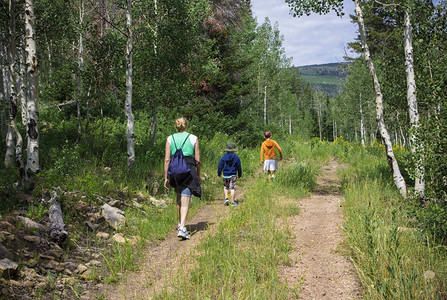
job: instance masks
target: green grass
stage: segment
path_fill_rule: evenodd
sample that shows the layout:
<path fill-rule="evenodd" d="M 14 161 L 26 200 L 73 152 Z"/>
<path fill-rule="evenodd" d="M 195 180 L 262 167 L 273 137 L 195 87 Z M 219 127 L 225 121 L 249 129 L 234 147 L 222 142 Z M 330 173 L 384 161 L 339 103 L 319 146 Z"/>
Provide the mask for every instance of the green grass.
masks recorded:
<path fill-rule="evenodd" d="M 286 299 L 288 294 L 288 287 L 279 280 L 278 266 L 289 262 L 288 253 L 290 249 L 288 241 L 288 232 L 278 228 L 276 220 L 282 213 L 271 189 L 268 185 L 263 184 L 261 179 L 246 192 L 247 196 L 239 207 L 231 210 L 229 218 L 221 222 L 218 226 L 217 233 L 204 239 L 198 247 L 198 254 L 193 257 L 192 269 L 184 273 L 180 271 L 173 285 L 177 288 L 171 293 L 164 291 L 155 297 L 159 299 L 226 299 L 230 298 L 245 299 Z"/>
<path fill-rule="evenodd" d="M 154 297 L 157 299 L 287 299 L 290 294 L 296 294 L 296 287 L 288 287 L 286 283 L 279 279 L 278 266 L 290 264 L 289 258 L 290 246 L 290 232 L 287 226 L 279 226 L 278 219 L 284 219 L 288 216 L 299 213 L 299 208 L 292 201 L 283 202 L 284 194 L 295 195 L 294 201 L 298 200 L 295 190 L 299 190 L 302 196 L 307 194 L 309 189 L 315 181 L 316 169 L 310 162 L 306 164 L 296 162 L 282 164 L 283 173 L 279 173 L 273 182 L 268 182 L 267 177 L 262 175 L 255 177 L 251 185 L 246 187 L 244 202 L 235 209 L 231 209 L 229 217 L 218 224 L 217 232 L 201 241 L 197 253 L 193 257 L 193 262 L 190 269 L 186 271 L 180 271 L 172 281 L 171 286 L 175 287 L 173 291 L 164 290 Z M 304 156 L 311 156 L 310 145 L 304 146 L 300 149 L 295 149 L 300 144 L 285 142 L 282 148 L 300 152 Z"/>
<path fill-rule="evenodd" d="M 433 245 L 431 240 L 421 233 L 415 219 L 408 213 L 409 201 L 401 198 L 390 177 L 386 162 L 385 157 L 377 156 L 369 149 L 361 147 L 351 147 L 347 153 L 341 151 L 345 160 L 350 163 L 350 167 L 342 172 L 345 201 L 343 205 L 345 215 L 344 226 L 349 246 L 349 254 L 352 258 L 363 287 L 363 299 L 440 299 L 445 298 L 446 275 L 445 248 Z M 345 145 L 335 145 L 344 149 Z M 436 274 L 433 279 L 430 274 Z"/>

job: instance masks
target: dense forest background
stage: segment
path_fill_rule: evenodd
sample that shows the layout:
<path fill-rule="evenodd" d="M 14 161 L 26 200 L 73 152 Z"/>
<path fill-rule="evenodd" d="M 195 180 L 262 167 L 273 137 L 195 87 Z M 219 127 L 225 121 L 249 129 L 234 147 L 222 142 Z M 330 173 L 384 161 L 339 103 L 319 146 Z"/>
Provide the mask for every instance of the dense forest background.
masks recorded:
<path fill-rule="evenodd" d="M 344 140 L 363 145 L 381 144 L 384 138 L 377 125 L 376 96 L 366 64 L 360 37 L 349 45 L 360 54 L 358 58 L 346 58 L 346 62 L 339 65 L 304 67 L 292 67 L 282 45 L 283 38 L 276 25 L 267 20 L 256 20 L 250 9 L 250 1 L 237 0 L 191 1 L 182 0 L 146 1 L 96 0 L 0 1 L 0 63 L 2 67 L 0 88 L 2 153 L 6 156 L 0 186 L 2 197 L 7 198 L 18 188 L 34 189 L 38 187 L 64 184 L 85 166 L 115 166 L 146 169 L 156 168 L 160 165 L 166 136 L 173 132 L 172 122 L 177 116 L 184 115 L 190 122 L 189 130 L 207 142 L 217 135 L 225 135 L 242 147 L 256 147 L 261 143 L 263 130 L 272 131 L 276 140 L 290 135 L 329 141 Z M 383 93 L 383 118 L 394 146 L 408 150 L 395 155 L 410 193 L 415 179 L 424 177 L 425 185 L 422 204 L 430 198 L 443 219 L 446 215 L 447 169 L 446 71 L 446 2 L 404 1 L 387 5 L 371 1 L 362 1 L 366 37 Z M 413 57 L 419 120 L 417 124 L 410 120 L 407 98 L 406 59 L 404 38 L 406 14 L 409 10 L 411 16 Z M 434 229 L 445 233 L 445 226 L 435 225 Z M 351 16 L 354 23 L 358 21 L 358 16 Z"/>

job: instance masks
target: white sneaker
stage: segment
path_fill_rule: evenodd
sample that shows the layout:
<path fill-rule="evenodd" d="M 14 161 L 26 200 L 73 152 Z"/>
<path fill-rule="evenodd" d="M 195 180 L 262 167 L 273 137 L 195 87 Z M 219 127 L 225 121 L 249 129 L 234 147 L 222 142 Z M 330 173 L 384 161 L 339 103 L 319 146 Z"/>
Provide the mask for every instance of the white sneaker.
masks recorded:
<path fill-rule="evenodd" d="M 181 228 L 178 232 L 178 237 L 180 237 L 183 239 L 181 240 L 190 239 L 190 234 L 186 231 L 186 227 Z"/>

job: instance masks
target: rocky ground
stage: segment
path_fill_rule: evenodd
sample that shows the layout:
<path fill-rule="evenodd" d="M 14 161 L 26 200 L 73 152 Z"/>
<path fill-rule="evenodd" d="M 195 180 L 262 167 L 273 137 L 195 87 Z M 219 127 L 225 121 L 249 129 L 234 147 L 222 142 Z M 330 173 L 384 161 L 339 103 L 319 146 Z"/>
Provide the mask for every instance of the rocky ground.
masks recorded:
<path fill-rule="evenodd" d="M 112 198 L 97 195 L 98 199 L 104 205 L 98 206 L 86 204 L 84 195 L 75 193 L 65 193 L 58 188 L 59 197 L 64 197 L 66 203 L 74 203 L 74 207 L 63 207 L 63 211 L 69 211 L 73 224 L 66 224 L 64 229 L 68 232 L 71 237 L 63 241 L 52 239 L 49 233 L 51 226 L 48 215 L 44 214 L 39 216 L 37 212 L 33 212 L 41 222 L 36 222 L 27 217 L 31 212 L 23 209 L 16 209 L 8 215 L 0 217 L 0 299 L 78 299 L 92 299 L 88 293 L 102 278 L 106 269 L 103 264 L 101 254 L 113 243 L 138 243 L 139 237 L 125 237 L 120 233 L 116 234 L 116 230 L 125 220 L 124 214 L 120 209 L 125 203 L 126 196 L 119 191 Z M 27 208 L 31 202 L 33 207 L 49 206 L 50 195 L 38 199 L 25 194 L 18 194 L 18 202 Z M 167 204 L 163 201 L 152 198 L 147 199 L 142 195 L 138 195 L 130 204 L 139 210 L 142 202 L 150 202 L 156 206 L 163 207 Z"/>

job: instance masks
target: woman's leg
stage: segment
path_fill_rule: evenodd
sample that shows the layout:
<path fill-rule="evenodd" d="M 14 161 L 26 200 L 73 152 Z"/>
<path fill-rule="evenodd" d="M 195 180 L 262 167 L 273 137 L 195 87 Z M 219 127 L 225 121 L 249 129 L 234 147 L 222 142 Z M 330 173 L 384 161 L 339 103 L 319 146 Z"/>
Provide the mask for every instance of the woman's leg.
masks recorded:
<path fill-rule="evenodd" d="M 185 227 L 186 219 L 189 209 L 189 205 L 191 197 L 185 196 L 181 196 L 180 203 L 179 216 L 180 214 L 180 225 L 183 229 Z"/>
<path fill-rule="evenodd" d="M 181 213 L 180 209 L 181 207 L 181 196 L 179 193 L 177 196 L 177 207 L 178 219 L 178 223 L 181 224 Z"/>

